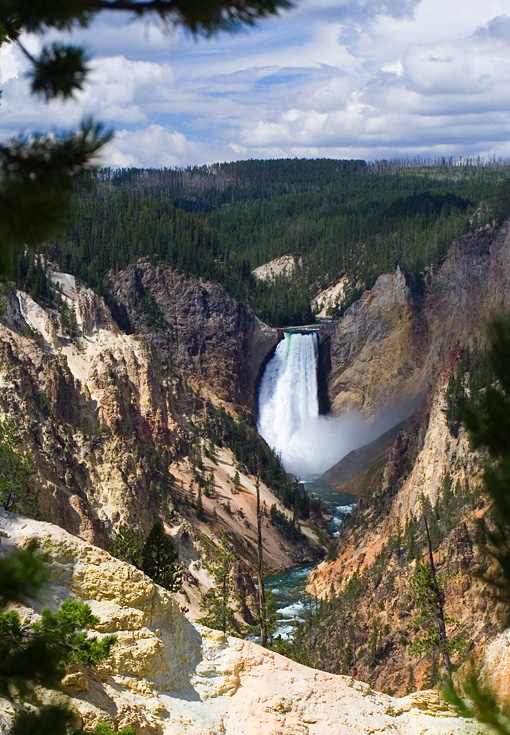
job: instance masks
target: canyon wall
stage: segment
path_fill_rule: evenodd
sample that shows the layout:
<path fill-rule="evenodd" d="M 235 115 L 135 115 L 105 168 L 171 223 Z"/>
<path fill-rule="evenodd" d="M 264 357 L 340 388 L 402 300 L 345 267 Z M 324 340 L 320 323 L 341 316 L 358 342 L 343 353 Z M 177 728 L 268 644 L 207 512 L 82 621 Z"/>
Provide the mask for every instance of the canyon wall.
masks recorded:
<path fill-rule="evenodd" d="M 150 339 L 160 355 L 171 361 L 172 365 L 195 387 L 202 391 L 207 391 L 218 399 L 249 410 L 254 409 L 255 387 L 261 367 L 279 341 L 278 330 L 269 327 L 259 320 L 250 309 L 230 298 L 219 285 L 186 277 L 168 268 L 157 268 L 143 261 L 126 268 L 114 281 L 114 292 L 117 303 L 122 304 L 137 334 L 150 334 Z"/>
<path fill-rule="evenodd" d="M 499 228 L 489 226 L 454 240 L 443 263 L 434 271 L 414 277 L 397 268 L 394 273 L 380 276 L 372 289 L 364 293 L 360 300 L 351 306 L 337 323 L 330 341 L 331 367 L 328 384 L 328 395 L 332 413 L 340 414 L 353 409 L 369 419 L 386 410 L 413 405 L 425 393 L 456 345 L 471 346 L 482 338 L 484 321 L 492 312 L 510 307 L 510 236 L 508 223 Z"/>
<path fill-rule="evenodd" d="M 250 412 L 258 370 L 277 340 L 277 332 L 263 325 L 251 311 L 234 303 L 220 288 L 141 264 L 119 274 L 117 296 L 133 324 L 127 332 L 120 329 L 103 300 L 69 275 L 50 269 L 50 279 L 59 287 L 59 302 L 42 306 L 24 292 L 4 289 L 4 308 L 0 320 L 0 409 L 3 417 L 10 416 L 24 435 L 24 448 L 33 454 L 35 472 L 29 480 L 33 496 L 23 506 L 23 511 L 54 522 L 91 543 L 108 549 L 121 524 L 130 524 L 144 539 L 157 518 L 162 518 L 178 546 L 187 569 L 184 586 L 185 600 L 195 611 L 210 582 L 199 560 L 207 558 L 208 540 L 218 540 L 223 532 L 231 533 L 243 571 L 256 569 L 256 480 L 236 460 L 228 446 L 213 448 L 207 433 L 207 420 L 220 405 L 233 415 Z M 290 521 L 293 515 L 263 482 L 261 491 L 265 509 L 265 571 L 279 569 L 321 554 L 315 534 L 303 523 L 304 536 L 298 542 L 287 539 L 266 519 L 272 504 Z M 197 482 L 208 480 L 202 503 L 202 517 L 197 519 Z M 189 456 L 192 446 L 201 455 L 201 469 L 192 466 Z M 139 280 L 147 295 L 140 308 L 140 294 L 130 294 Z M 239 476 L 239 490 L 233 491 L 236 470 Z"/>
<path fill-rule="evenodd" d="M 427 405 L 423 406 L 407 421 L 396 440 L 378 486 L 372 495 L 363 497 L 342 528 L 334 559 L 319 564 L 309 576 L 308 591 L 322 598 L 331 598 L 333 590 L 341 601 L 325 623 L 310 633 L 311 651 L 310 663 L 328 670 L 354 674 L 375 688 L 389 689 L 399 696 L 433 681 L 440 671 L 440 663 L 433 650 L 420 654 L 413 650 L 413 642 L 420 638 L 423 628 L 418 622 L 421 613 L 416 601 L 413 579 L 419 559 L 428 563 L 428 549 L 423 517 L 427 517 L 432 536 L 436 569 L 445 586 L 445 610 L 448 617 L 448 636 L 465 640 L 463 656 L 482 653 L 501 631 L 505 621 L 505 611 L 483 578 L 491 563 L 481 544 L 484 532 L 480 522 L 487 512 L 488 502 L 483 491 L 483 462 L 473 450 L 463 429 L 453 436 L 447 423 L 445 394 L 447 374 L 442 373 Z M 343 633 L 349 631 L 349 652 Z M 453 655 L 455 661 L 461 662 L 464 658 Z"/>
<path fill-rule="evenodd" d="M 335 559 L 321 564 L 310 574 L 308 591 L 326 599 L 333 591 L 341 596 L 350 586 L 356 590 L 356 606 L 330 616 L 312 648 L 311 662 L 333 672 L 342 660 L 342 670 L 358 676 L 377 688 L 389 687 L 401 696 L 411 687 L 421 687 L 432 676 L 433 656 L 417 656 L 410 645 L 416 636 L 417 609 L 411 584 L 418 560 L 428 554 L 423 517 L 434 527 L 434 563 L 446 582 L 446 611 L 451 620 L 447 632 L 452 636 L 462 635 L 477 655 L 497 636 L 505 619 L 503 610 L 482 578 L 492 563 L 483 550 L 484 519 L 489 504 L 483 492 L 483 460 L 474 452 L 462 427 L 448 424 L 447 382 L 468 348 L 474 353 L 484 344 L 484 320 L 510 305 L 510 235 L 507 223 L 501 229 L 488 227 L 454 241 L 441 267 L 419 279 L 399 271 L 379 278 L 374 287 L 347 311 L 331 339 L 331 374 L 328 397 L 336 414 L 356 408 L 369 422 L 380 412 L 422 398 L 422 406 L 415 411 L 398 435 L 378 483 L 369 498 L 361 485 L 357 490 L 362 499 L 341 530 Z M 345 653 L 341 631 L 352 630 L 351 650 Z"/>

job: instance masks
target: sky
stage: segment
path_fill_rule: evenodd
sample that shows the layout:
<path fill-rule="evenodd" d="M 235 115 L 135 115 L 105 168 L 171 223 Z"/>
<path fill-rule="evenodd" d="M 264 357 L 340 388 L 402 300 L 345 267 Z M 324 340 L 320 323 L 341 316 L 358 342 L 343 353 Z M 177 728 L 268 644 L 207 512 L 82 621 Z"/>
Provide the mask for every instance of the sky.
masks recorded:
<path fill-rule="evenodd" d="M 102 159 L 105 166 L 171 167 L 260 158 L 362 158 L 366 160 L 449 156 L 510 158 L 510 4 L 505 0 L 296 0 L 295 8 L 238 33 L 195 39 L 181 30 L 167 34 L 152 21 L 130 19 L 117 13 L 103 14 L 89 28 L 72 33 L 72 42 L 85 46 L 90 58 L 91 73 L 86 86 L 74 101 L 46 103 L 30 95 L 26 76 L 27 62 L 16 46 L 0 47 L 0 140 L 33 132 L 67 132 L 86 115 L 92 115 L 116 133 Z M 23 39 L 29 51 L 36 52 L 43 39 L 33 36 Z"/>

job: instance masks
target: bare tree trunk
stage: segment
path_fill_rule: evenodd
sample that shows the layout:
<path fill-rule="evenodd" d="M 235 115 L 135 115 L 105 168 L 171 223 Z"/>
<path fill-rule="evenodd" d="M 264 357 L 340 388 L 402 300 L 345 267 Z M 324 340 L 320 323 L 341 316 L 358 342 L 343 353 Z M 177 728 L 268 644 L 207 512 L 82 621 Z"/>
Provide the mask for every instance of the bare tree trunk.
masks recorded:
<path fill-rule="evenodd" d="M 222 582 L 222 631 L 226 636 L 227 630 L 227 611 L 229 594 L 228 585 L 228 579 L 226 574 L 224 574 Z"/>
<path fill-rule="evenodd" d="M 263 569 L 263 556 L 262 533 L 262 509 L 260 501 L 260 478 L 257 472 L 256 481 L 257 517 L 258 562 L 258 566 L 257 575 L 258 579 L 259 601 L 260 633 L 260 639 L 261 645 L 265 647 L 267 643 L 266 606 L 264 585 L 262 573 Z"/>
<path fill-rule="evenodd" d="M 13 492 L 12 487 L 9 491 L 7 498 L 4 502 L 3 505 L 3 510 L 8 511 L 11 505 L 12 498 L 13 496 Z"/>
<path fill-rule="evenodd" d="M 434 560 L 429 528 L 426 516 L 424 516 L 426 534 L 428 543 L 429 555 L 429 561 L 433 583 L 433 592 L 435 596 L 436 604 L 438 628 L 439 628 L 439 638 L 441 646 L 441 652 L 443 664 L 447 674 L 450 679 L 452 678 L 452 666 L 449 652 L 444 609 L 445 595 L 438 582 Z"/>

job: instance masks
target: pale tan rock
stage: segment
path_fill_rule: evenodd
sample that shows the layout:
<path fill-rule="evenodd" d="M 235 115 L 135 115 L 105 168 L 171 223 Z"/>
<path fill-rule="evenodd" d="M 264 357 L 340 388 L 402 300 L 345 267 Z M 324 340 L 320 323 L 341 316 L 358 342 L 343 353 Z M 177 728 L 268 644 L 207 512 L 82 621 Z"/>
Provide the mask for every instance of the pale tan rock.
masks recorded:
<path fill-rule="evenodd" d="M 413 401 L 426 387 L 428 376 L 424 371 L 425 351 L 427 336 L 415 311 L 411 285 L 408 276 L 398 268 L 394 273 L 380 276 L 372 289 L 365 292 L 361 298 L 346 311 L 331 339 L 331 359 L 332 367 L 328 383 L 328 391 L 332 412 L 337 415 L 354 410 L 368 420 L 388 407 Z"/>
<path fill-rule="evenodd" d="M 62 680 L 62 684 L 65 690 L 75 693 L 85 692 L 89 690 L 89 682 L 85 672 L 80 670 L 78 671 L 70 671 Z"/>
<path fill-rule="evenodd" d="M 290 278 L 293 274 L 296 268 L 296 265 L 301 265 L 302 259 L 292 255 L 284 255 L 255 268 L 252 272 L 257 280 L 266 281 L 272 281 L 278 278 Z"/>
<path fill-rule="evenodd" d="M 372 288 L 350 307 L 338 321 L 331 339 L 331 368 L 328 380 L 328 395 L 333 413 L 338 415 L 354 410 L 368 420 L 386 409 L 411 404 L 429 387 L 456 345 L 465 348 L 478 343 L 483 335 L 485 320 L 495 312 L 508 310 L 510 303 L 510 229 L 507 221 L 501 228 L 488 226 L 453 240 L 443 263 L 435 270 L 415 277 L 398 268 L 392 273 L 381 275 Z"/>
<path fill-rule="evenodd" d="M 504 702 L 508 707 L 508 693 L 510 690 L 510 629 L 507 629 L 492 642 L 487 648 L 484 654 L 483 661 L 482 674 L 490 684 L 490 686 L 499 701 Z"/>
<path fill-rule="evenodd" d="M 343 276 L 338 282 L 327 288 L 319 292 L 311 301 L 311 306 L 317 318 L 322 319 L 329 317 L 329 311 L 336 308 L 340 308 L 343 304 L 345 299 L 346 291 L 349 285 L 349 280 L 347 276 Z"/>
<path fill-rule="evenodd" d="M 399 700 L 371 690 L 367 685 L 354 679 L 315 671 L 258 646 L 191 623 L 180 611 L 171 594 L 155 585 L 139 571 L 74 537 L 57 527 L 0 512 L 1 552 L 25 544 L 30 538 L 38 538 L 48 552 L 53 573 L 45 601 L 55 608 L 68 595 L 87 601 L 95 613 L 103 617 L 97 633 L 115 629 L 119 639 L 110 659 L 88 674 L 87 688 L 81 677 L 70 674 L 67 683 L 80 688 L 79 695 L 70 699 L 71 706 L 79 713 L 87 730 L 106 720 L 116 727 L 133 724 L 138 735 L 333 735 L 362 735 L 370 733 L 385 733 L 391 735 L 472 735 L 481 731 L 474 725 L 454 717 L 451 711 L 440 704 L 435 693 L 422 693 Z"/>

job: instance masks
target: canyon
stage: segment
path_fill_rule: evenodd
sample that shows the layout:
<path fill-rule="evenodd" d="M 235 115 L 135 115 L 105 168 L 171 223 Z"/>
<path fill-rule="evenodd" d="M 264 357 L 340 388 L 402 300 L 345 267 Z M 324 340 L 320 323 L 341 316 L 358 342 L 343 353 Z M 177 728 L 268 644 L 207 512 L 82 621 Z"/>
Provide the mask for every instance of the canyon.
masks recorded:
<path fill-rule="evenodd" d="M 472 733 L 477 726 L 462 721 L 431 691 L 397 699 L 369 688 L 405 695 L 411 668 L 416 689 L 426 685 L 428 663 L 408 653 L 413 617 L 408 585 L 417 560 L 400 557 L 396 545 L 413 519 L 421 517 L 425 500 L 435 507 L 452 486 L 470 496 L 434 551 L 439 570 L 454 577 L 446 604 L 481 658 L 486 649 L 504 690 L 506 638 L 500 636 L 501 614 L 472 570 L 485 564 L 477 544 L 477 522 L 487 509 L 482 490 L 482 463 L 461 427 L 454 436 L 446 418 L 448 381 L 465 352 L 483 345 L 484 319 L 510 305 L 510 233 L 508 224 L 485 227 L 454 241 L 441 265 L 416 277 L 399 268 L 382 276 L 337 320 L 319 328 L 318 352 L 321 407 L 328 406 L 333 417 L 356 413 L 369 435 L 404 420 L 368 493 L 360 477 L 351 485 L 362 498 L 342 529 L 335 551 L 310 574 L 308 591 L 321 599 L 343 591 L 354 576 L 364 580 L 350 625 L 369 632 L 376 618 L 381 631 L 375 662 L 368 663 L 365 638 L 353 638 L 358 650 L 346 676 L 336 675 L 337 643 L 345 634 L 345 619 L 316 646 L 325 650 L 310 662 L 332 673 L 314 671 L 255 645 L 202 628 L 196 623 L 202 599 L 213 582 L 206 567 L 225 532 L 237 554 L 237 588 L 244 591 L 247 610 L 237 609 L 239 625 L 255 614 L 256 528 L 256 473 L 239 461 L 227 437 L 213 443 L 219 415 L 253 428 L 260 375 L 283 335 L 229 297 L 221 287 L 142 260 L 111 276 L 112 303 L 50 264 L 49 277 L 59 290 L 61 303 L 41 305 L 25 292 L 4 287 L 0 332 L 0 405 L 3 416 L 13 417 L 24 435 L 23 448 L 32 451 L 35 472 L 29 481 L 33 495 L 23 512 L 38 518 L 35 522 L 7 513 L 0 514 L 3 551 L 32 537 L 48 539 L 53 575 L 47 598 L 54 606 L 68 593 L 90 603 L 103 622 L 99 630 L 120 634 L 113 660 L 95 672 L 71 671 L 66 684 L 87 728 L 107 716 L 116 727 L 136 721 L 138 733 L 254 733 L 264 731 L 307 734 L 334 732 Z M 159 517 L 176 543 L 185 571 L 182 591 L 175 597 L 153 584 L 142 573 L 106 553 L 123 524 L 132 524 L 145 535 Z M 320 511 L 299 519 L 300 539 L 291 539 L 269 521 L 271 505 L 291 524 L 295 513 L 270 483 L 261 482 L 265 573 L 321 559 L 329 537 Z M 212 488 L 201 496 L 203 518 L 197 517 L 198 483 L 192 452 L 198 446 L 201 452 L 199 477 L 212 477 Z M 241 488 L 233 493 L 236 472 Z"/>

